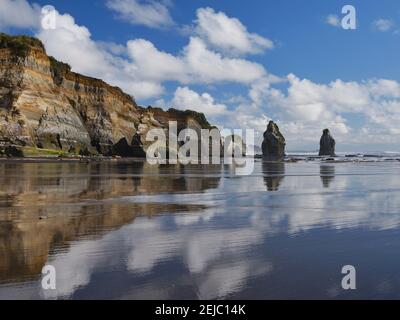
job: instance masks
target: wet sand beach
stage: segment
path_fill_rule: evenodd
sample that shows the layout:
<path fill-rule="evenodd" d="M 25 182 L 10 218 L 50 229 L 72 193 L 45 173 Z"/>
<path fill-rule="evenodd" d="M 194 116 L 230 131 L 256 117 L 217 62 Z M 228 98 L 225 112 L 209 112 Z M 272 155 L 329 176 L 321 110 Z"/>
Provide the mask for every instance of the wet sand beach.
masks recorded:
<path fill-rule="evenodd" d="M 269 163 L 256 160 L 254 172 L 248 176 L 234 176 L 229 166 L 151 166 L 144 162 L 131 160 L 94 162 L 66 161 L 8 161 L 0 163 L 0 299 L 275 299 L 282 298 L 297 299 L 316 298 L 321 299 L 400 298 L 400 175 L 400 162 L 394 161 L 365 162 L 345 161 L 327 162 L 302 160 L 295 163 Z M 357 270 L 357 291 L 344 291 L 341 286 L 343 265 L 354 265 Z M 41 270 L 48 263 L 57 269 L 57 290 L 43 290 L 41 286 Z"/>

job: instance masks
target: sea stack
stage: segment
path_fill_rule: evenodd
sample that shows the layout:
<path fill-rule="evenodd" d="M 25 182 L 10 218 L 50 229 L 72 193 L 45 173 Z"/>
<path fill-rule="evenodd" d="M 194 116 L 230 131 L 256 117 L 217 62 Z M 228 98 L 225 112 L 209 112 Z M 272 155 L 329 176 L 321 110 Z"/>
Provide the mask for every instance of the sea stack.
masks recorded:
<path fill-rule="evenodd" d="M 275 161 L 284 159 L 285 154 L 285 145 L 286 147 L 285 139 L 281 133 L 280 134 L 279 127 L 272 121 L 270 121 L 264 134 L 264 140 L 262 144 L 263 159 Z"/>
<path fill-rule="evenodd" d="M 319 155 L 322 156 L 335 156 L 335 145 L 336 143 L 334 139 L 331 135 L 329 129 L 324 129 L 323 132 L 323 134 L 320 141 L 320 148 Z"/>

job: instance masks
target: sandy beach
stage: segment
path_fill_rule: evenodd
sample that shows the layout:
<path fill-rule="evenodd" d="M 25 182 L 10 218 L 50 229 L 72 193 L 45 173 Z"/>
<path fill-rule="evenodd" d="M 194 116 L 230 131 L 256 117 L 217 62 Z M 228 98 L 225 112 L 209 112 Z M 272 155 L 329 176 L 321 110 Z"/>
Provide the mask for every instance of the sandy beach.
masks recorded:
<path fill-rule="evenodd" d="M 229 166 L 167 166 L 155 167 L 139 161 L 82 163 L 78 162 L 0 162 L 0 299 L 53 298 L 76 299 L 96 298 L 163 299 L 231 299 L 324 298 L 328 299 L 381 298 L 399 298 L 398 292 L 400 263 L 396 257 L 400 248 L 399 179 L 400 165 L 397 161 L 324 163 L 317 161 L 290 163 L 268 163 L 257 160 L 253 175 L 240 177 L 232 175 Z M 362 282 L 357 291 L 341 291 L 342 265 L 356 265 Z M 57 290 L 42 291 L 40 283 L 42 268 L 46 263 L 57 267 Z"/>

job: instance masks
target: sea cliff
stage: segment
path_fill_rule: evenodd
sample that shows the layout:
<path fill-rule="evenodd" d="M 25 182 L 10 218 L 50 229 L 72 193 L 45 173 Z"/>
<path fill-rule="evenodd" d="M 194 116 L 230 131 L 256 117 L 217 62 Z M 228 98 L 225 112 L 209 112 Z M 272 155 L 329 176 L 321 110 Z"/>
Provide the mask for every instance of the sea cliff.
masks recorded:
<path fill-rule="evenodd" d="M 204 115 L 193 111 L 183 111 L 172 109 L 166 111 L 153 107 L 144 108 L 137 105 L 133 97 L 99 79 L 88 77 L 71 71 L 71 67 L 48 56 L 42 43 L 37 39 L 25 36 L 10 36 L 0 33 L 0 155 L 7 156 L 101 155 L 106 156 L 143 157 L 150 142 L 146 142 L 146 133 L 153 128 L 160 128 L 168 132 L 168 121 L 178 121 L 178 129 L 189 128 L 198 129 L 211 127 Z"/>

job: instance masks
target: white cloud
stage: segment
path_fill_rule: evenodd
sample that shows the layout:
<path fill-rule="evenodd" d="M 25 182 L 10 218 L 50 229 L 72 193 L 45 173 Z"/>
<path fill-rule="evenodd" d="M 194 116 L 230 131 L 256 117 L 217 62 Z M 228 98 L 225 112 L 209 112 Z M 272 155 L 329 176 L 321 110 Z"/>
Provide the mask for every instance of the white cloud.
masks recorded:
<path fill-rule="evenodd" d="M 156 81 L 161 81 L 172 80 L 184 82 L 189 81 L 189 76 L 188 71 L 182 58 L 174 56 L 168 53 L 159 50 L 149 41 L 142 39 L 136 39 L 128 42 L 127 46 L 129 55 L 133 63 L 128 66 L 132 72 L 140 75 L 140 77 Z"/>
<path fill-rule="evenodd" d="M 164 1 L 144 0 L 108 0 L 106 4 L 108 8 L 118 13 L 120 18 L 134 25 L 142 25 L 153 28 L 161 28 L 173 26 L 174 22 L 170 14 L 168 6 L 168 2 Z"/>
<path fill-rule="evenodd" d="M 253 124 L 258 130 L 262 129 L 261 122 L 257 128 L 256 115 L 267 114 L 278 119 L 278 123 L 287 139 L 289 148 L 296 148 L 296 145 L 314 141 L 320 135 L 323 128 L 328 127 L 340 140 L 355 144 L 367 144 L 383 142 L 396 144 L 400 133 L 392 129 L 397 127 L 400 120 L 400 83 L 393 80 L 379 79 L 374 79 L 362 82 L 345 82 L 339 79 L 326 84 L 319 84 L 306 79 L 301 79 L 291 73 L 287 78 L 287 90 L 279 90 L 270 86 L 253 86 L 249 94 L 252 105 L 251 110 L 248 106 L 241 106 L 235 111 L 235 115 L 242 123 Z M 362 128 L 351 127 L 348 122 L 349 114 L 362 118 Z M 273 110 L 273 116 L 269 113 Z M 298 139 L 301 134 L 302 140 Z"/>
<path fill-rule="evenodd" d="M 48 53 L 60 60 L 69 63 L 74 71 L 90 76 L 103 79 L 113 85 L 117 85 L 137 99 L 143 99 L 161 96 L 164 91 L 163 82 L 170 81 L 175 81 L 181 84 L 213 84 L 227 82 L 231 82 L 249 85 L 260 79 L 268 79 L 268 74 L 262 65 L 243 59 L 226 57 L 222 54 L 210 50 L 202 39 L 198 37 L 191 37 L 188 44 L 176 55 L 158 50 L 152 42 L 142 39 L 135 39 L 130 41 L 124 46 L 113 43 L 108 44 L 100 41 L 94 41 L 89 30 L 84 26 L 77 25 L 72 15 L 56 13 L 56 29 L 42 29 L 38 25 L 36 35 L 44 44 Z M 10 12 L 14 12 L 22 8 L 34 16 L 33 8 L 24 0 L 19 0 L 15 2 L 6 3 L 13 6 Z M 40 7 L 36 11 L 37 21 L 40 16 Z M 148 1 L 148 5 L 159 7 L 154 3 Z M 114 5 L 126 1 L 113 1 Z"/>
<path fill-rule="evenodd" d="M 221 54 L 208 50 L 204 42 L 200 39 L 196 37 L 191 37 L 189 44 L 184 50 L 186 63 L 190 66 L 191 71 L 195 79 L 199 79 L 201 82 L 208 83 L 213 82 L 228 81 L 246 84 L 249 84 L 267 75 L 264 67 L 260 64 L 243 59 L 235 59 L 223 57 Z"/>
<path fill-rule="evenodd" d="M 373 26 L 379 31 L 384 32 L 390 31 L 394 26 L 394 22 L 392 20 L 386 19 L 379 19 L 373 22 Z"/>
<path fill-rule="evenodd" d="M 262 65 L 243 59 L 225 57 L 219 53 L 209 50 L 201 39 L 197 37 L 191 37 L 188 44 L 177 56 L 158 50 L 150 41 L 139 39 L 128 41 L 126 47 L 111 43 L 108 48 L 106 43 L 92 40 L 90 31 L 86 27 L 77 25 L 73 17 L 67 14 L 56 14 L 56 29 L 47 30 L 41 29 L 37 35 L 43 42 L 49 54 L 70 64 L 74 71 L 95 77 L 101 78 L 113 85 L 119 86 L 127 92 L 133 95 L 138 99 L 142 99 L 160 96 L 164 91 L 163 82 L 170 81 L 175 81 L 182 84 L 197 83 L 208 84 L 226 82 L 234 82 L 247 85 L 261 78 L 267 78 L 267 73 Z"/>
<path fill-rule="evenodd" d="M 175 108 L 183 110 L 187 110 L 188 109 L 203 113 L 207 116 L 211 116 L 220 115 L 226 113 L 227 109 L 226 105 L 216 103 L 214 99 L 210 94 L 206 93 L 201 94 L 201 95 L 187 87 L 178 87 L 175 92 L 171 105 Z"/>
<path fill-rule="evenodd" d="M 73 17 L 67 14 L 61 15 L 57 13 L 56 18 L 56 29 L 41 29 L 37 35 L 45 45 L 47 52 L 51 55 L 55 56 L 62 61 L 70 63 L 74 69 L 80 72 L 92 75 L 96 73 L 101 74 L 110 70 L 110 63 L 107 59 L 106 55 L 95 42 L 91 40 L 91 35 L 89 30 L 85 27 L 77 25 Z"/>
<path fill-rule="evenodd" d="M 328 15 L 325 19 L 325 23 L 326 23 L 332 26 L 336 27 L 340 27 L 341 23 L 341 22 L 338 16 L 333 14 Z"/>
<path fill-rule="evenodd" d="M 127 92 L 139 99 L 151 97 L 162 94 L 164 90 L 160 83 L 150 81 L 141 79 L 134 73 L 130 72 L 129 61 L 122 58 L 116 53 L 121 52 L 122 48 L 116 48 L 114 43 L 111 50 L 106 49 L 106 45 L 102 42 L 98 43 L 92 40 L 90 31 L 86 27 L 77 25 L 73 17 L 67 14 L 60 15 L 57 11 L 56 16 L 56 29 L 40 29 L 37 34 L 38 38 L 44 43 L 48 54 L 55 56 L 59 60 L 66 62 L 71 65 L 74 71 L 90 76 L 100 78 L 113 85 L 117 85 Z"/>
<path fill-rule="evenodd" d="M 233 82 L 245 84 L 249 84 L 261 78 L 266 76 L 266 72 L 262 65 L 242 59 L 235 59 L 224 57 L 220 54 L 209 50 L 201 39 L 197 37 L 191 37 L 188 45 L 183 49 L 182 53 L 176 56 L 170 54 L 159 50 L 150 42 L 146 40 L 140 39 L 133 40 L 128 42 L 128 50 L 129 54 L 132 59 L 132 64 L 128 67 L 143 79 L 160 82 L 165 81 L 177 81 L 183 84 L 192 83 L 204 83 Z"/>
<path fill-rule="evenodd" d="M 0 0 L 0 29 L 6 29 L 11 27 L 20 28 L 35 28 L 39 26 L 40 9 L 39 5 L 35 4 L 30 4 L 24 0 Z"/>
<path fill-rule="evenodd" d="M 262 53 L 267 49 L 271 49 L 275 46 L 272 41 L 255 33 L 249 33 L 246 28 L 238 19 L 229 17 L 224 12 L 216 12 L 211 8 L 201 8 L 197 10 L 197 17 L 195 29 L 195 32 L 210 45 L 215 48 L 220 50 L 225 53 L 241 55 L 242 54 L 251 54 Z"/>

